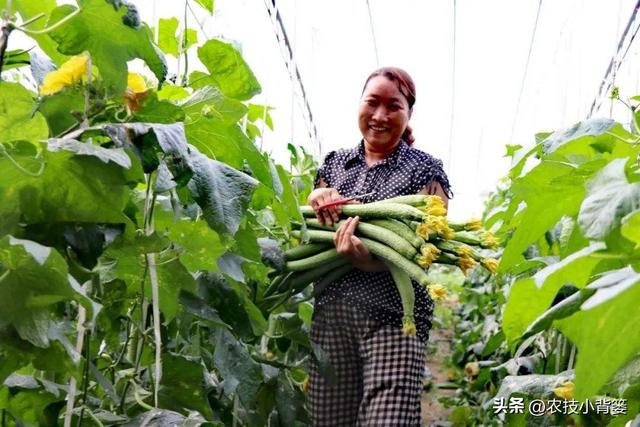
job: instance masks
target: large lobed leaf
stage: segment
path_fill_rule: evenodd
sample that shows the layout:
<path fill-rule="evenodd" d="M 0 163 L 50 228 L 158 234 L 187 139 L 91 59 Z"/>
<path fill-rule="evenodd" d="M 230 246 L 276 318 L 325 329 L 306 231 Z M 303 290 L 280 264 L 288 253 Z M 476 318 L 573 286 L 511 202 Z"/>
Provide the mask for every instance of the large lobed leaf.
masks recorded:
<path fill-rule="evenodd" d="M 35 102 L 32 94 L 25 87 L 18 83 L 0 82 L 0 144 L 16 141 L 28 141 L 37 145 L 39 141 L 46 139 L 48 135 L 47 123 L 41 113 L 37 112 L 34 115 Z"/>
<path fill-rule="evenodd" d="M 32 152 L 21 150 L 11 153 L 15 164 L 5 157 L 0 157 L 0 201 L 0 232 L 10 233 L 19 223 L 26 224 L 60 222 L 127 223 L 131 221 L 122 213 L 129 198 L 131 180 L 127 169 L 111 162 L 105 163 L 92 155 L 77 155 L 68 151 L 51 152 L 45 149 L 39 158 Z"/>
<path fill-rule="evenodd" d="M 135 7 L 120 1 L 96 0 L 78 0 L 80 13 L 49 34 L 58 44 L 58 50 L 66 55 L 76 55 L 86 51 L 90 52 L 93 64 L 97 66 L 104 81 L 113 92 L 120 93 L 125 90 L 127 83 L 127 62 L 137 58 L 142 59 L 154 73 L 160 82 L 164 81 L 167 70 L 163 56 L 153 43 L 151 32 L 145 24 L 141 25 Z M 62 5 L 51 12 L 50 23 L 54 23 L 73 12 L 76 8 L 69 5 Z"/>
<path fill-rule="evenodd" d="M 217 39 L 210 39 L 198 49 L 198 56 L 209 72 L 210 76 L 220 89 L 224 95 L 240 100 L 247 100 L 261 92 L 261 87 L 253 73 L 242 57 L 239 51 L 230 44 Z"/>
<path fill-rule="evenodd" d="M 22 19 L 22 21 L 26 21 L 42 13 L 44 17 L 31 23 L 28 28 L 31 30 L 41 30 L 47 25 L 47 19 L 56 7 L 56 0 L 40 0 L 36 1 L 30 0 L 11 0 L 12 13 L 18 13 Z M 65 61 L 66 57 L 56 50 L 56 44 L 47 34 L 33 35 L 28 36 L 36 41 L 41 49 L 52 59 L 59 65 Z M 0 10 L 6 10 L 7 0 L 0 0 Z"/>
<path fill-rule="evenodd" d="M 626 158 L 612 160 L 589 184 L 589 190 L 580 208 L 578 222 L 585 236 L 592 239 L 603 240 L 615 228 L 619 226 L 622 218 L 631 212 L 640 208 L 640 183 L 630 183 L 625 173 Z"/>
<path fill-rule="evenodd" d="M 582 305 L 581 310 L 570 317 L 556 322 L 561 331 L 571 339 L 578 347 L 578 354 L 576 368 L 576 399 L 583 399 L 591 397 L 598 393 L 608 380 L 640 351 L 640 312 L 637 308 L 640 300 L 640 275 L 630 268 L 608 272 L 590 287 L 598 289 L 596 293 Z"/>
<path fill-rule="evenodd" d="M 87 308 L 90 320 L 94 318 L 100 307 L 88 298 L 77 283 L 68 273 L 67 264 L 60 254 L 55 250 L 32 241 L 17 239 L 12 236 L 5 236 L 0 242 L 0 326 L 13 325 L 21 338 L 39 347 L 48 347 L 50 339 L 49 331 L 52 319 L 50 312 L 51 306 L 61 301 L 76 300 Z"/>
<path fill-rule="evenodd" d="M 592 269 L 602 260 L 590 256 L 595 252 L 604 249 L 606 245 L 597 242 L 571 255 L 559 262 L 551 265 L 541 270 L 532 277 L 527 277 L 519 280 L 511 287 L 509 298 L 503 316 L 503 329 L 510 343 L 514 344 L 534 321 L 549 308 L 560 288 L 567 283 L 581 288 L 588 282 Z"/>
<path fill-rule="evenodd" d="M 259 181 L 221 162 L 211 159 L 195 151 L 190 157 L 189 162 L 194 175 L 188 186 L 194 199 L 202 208 L 205 220 L 217 233 L 235 235 L 250 201 L 253 192 Z"/>

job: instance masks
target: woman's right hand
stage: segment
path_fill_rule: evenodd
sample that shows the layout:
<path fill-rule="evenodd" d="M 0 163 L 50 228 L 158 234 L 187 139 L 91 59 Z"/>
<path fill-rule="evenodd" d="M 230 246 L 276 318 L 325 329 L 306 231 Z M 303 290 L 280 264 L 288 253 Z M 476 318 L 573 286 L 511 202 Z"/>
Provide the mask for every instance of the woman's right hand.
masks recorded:
<path fill-rule="evenodd" d="M 321 224 L 326 224 L 330 226 L 339 221 L 340 209 L 339 205 L 324 209 L 320 211 L 318 207 L 324 204 L 340 199 L 342 197 L 335 188 L 330 188 L 324 187 L 315 189 L 308 195 L 308 204 L 315 210 L 317 218 Z"/>

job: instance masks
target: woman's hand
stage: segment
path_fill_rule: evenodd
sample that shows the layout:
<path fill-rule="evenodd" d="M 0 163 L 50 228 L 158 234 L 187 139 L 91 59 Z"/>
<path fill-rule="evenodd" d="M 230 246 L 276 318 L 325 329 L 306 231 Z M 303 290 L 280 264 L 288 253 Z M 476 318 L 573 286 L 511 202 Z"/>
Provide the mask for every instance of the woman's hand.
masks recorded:
<path fill-rule="evenodd" d="M 359 238 L 355 236 L 355 231 L 359 222 L 359 217 L 349 217 L 338 229 L 335 234 L 334 243 L 338 253 L 348 259 L 354 267 L 366 271 L 374 272 L 375 271 L 382 271 L 386 269 L 385 265 L 381 262 L 373 258 L 368 249 Z"/>
<path fill-rule="evenodd" d="M 310 193 L 308 197 L 308 204 L 315 210 L 317 218 L 321 224 L 326 224 L 330 226 L 339 221 L 340 210 L 340 206 L 335 206 L 319 211 L 318 207 L 324 204 L 340 199 L 342 197 L 335 188 L 329 188 L 323 187 L 321 188 L 317 188 Z"/>

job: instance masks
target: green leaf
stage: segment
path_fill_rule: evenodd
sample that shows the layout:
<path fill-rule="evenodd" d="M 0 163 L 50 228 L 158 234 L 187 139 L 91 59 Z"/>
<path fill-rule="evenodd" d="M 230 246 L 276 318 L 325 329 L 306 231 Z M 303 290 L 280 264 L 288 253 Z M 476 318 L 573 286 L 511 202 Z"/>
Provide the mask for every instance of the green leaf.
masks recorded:
<path fill-rule="evenodd" d="M 506 155 L 505 153 L 504 157 L 513 157 L 517 151 L 523 148 L 523 146 L 518 144 L 516 145 L 506 145 Z"/>
<path fill-rule="evenodd" d="M 504 313 L 502 326 L 510 344 L 514 344 L 534 321 L 549 308 L 560 288 L 568 282 L 577 287 L 583 287 L 587 282 L 593 268 L 601 260 L 590 255 L 605 248 L 605 244 L 597 242 L 571 255 L 559 262 L 551 265 L 539 271 L 532 277 L 526 277 L 519 280 L 512 286 Z"/>
<path fill-rule="evenodd" d="M 568 382 L 574 381 L 574 374 L 572 371 L 565 371 L 555 375 L 540 375 L 536 374 L 515 376 L 516 375 L 509 375 L 504 378 L 494 399 L 499 399 L 503 398 L 508 401 L 510 396 L 515 393 L 519 393 L 536 398 L 556 398 L 553 389 L 559 387 Z M 484 404 L 488 407 L 492 404 L 493 399 Z"/>
<path fill-rule="evenodd" d="M 195 221 L 185 218 L 174 221 L 172 212 L 158 210 L 155 215 L 156 223 L 156 230 L 165 230 L 170 240 L 178 245 L 184 250 L 180 255 L 180 259 L 185 266 L 189 271 L 194 273 L 201 270 L 213 271 L 217 271 L 217 259 L 225 253 L 226 248 L 215 231 L 211 230 L 204 221 Z"/>
<path fill-rule="evenodd" d="M 46 139 L 48 136 L 48 127 L 43 115 L 37 112 L 34 114 L 36 104 L 31 93 L 24 87 L 18 83 L 0 82 L 0 144 L 7 143 L 20 140 L 29 141 L 37 145 L 39 141 Z"/>
<path fill-rule="evenodd" d="M 17 219 L 24 224 L 56 222 L 80 222 L 129 224 L 130 220 L 122 213 L 130 196 L 129 180 L 124 168 L 110 162 L 106 164 L 92 156 L 81 156 L 65 151 L 54 153 L 44 150 L 39 159 L 27 154 L 15 154 L 12 159 L 20 165 L 20 169 L 5 157 L 0 157 L 0 201 L 0 230 L 11 229 Z M 26 174 L 21 168 L 30 171 L 34 176 Z M 42 167 L 41 175 L 37 174 Z"/>
<path fill-rule="evenodd" d="M 73 86 L 51 95 L 42 97 L 38 109 L 45 118 L 53 136 L 61 134 L 69 129 L 74 125 L 78 124 L 76 117 L 84 112 L 84 95 L 82 87 Z"/>
<path fill-rule="evenodd" d="M 234 48 L 231 44 L 215 39 L 210 39 L 198 49 L 198 56 L 209 72 L 224 95 L 240 100 L 247 100 L 260 92 L 261 88 L 253 73 L 242 57 L 239 51 Z"/>
<path fill-rule="evenodd" d="M 162 51 L 175 57 L 179 56 L 178 40 L 176 36 L 176 32 L 178 28 L 179 22 L 178 18 L 173 17 L 168 19 L 160 18 L 158 24 L 158 45 Z"/>
<path fill-rule="evenodd" d="M 215 308 L 208 304 L 208 302 L 189 292 L 181 291 L 179 298 L 179 300 L 183 310 L 203 320 L 209 324 L 217 326 L 228 327 L 219 316 Z"/>
<path fill-rule="evenodd" d="M 546 155 L 556 150 L 566 143 L 580 138 L 598 136 L 608 131 L 614 127 L 615 121 L 610 119 L 602 118 L 597 118 L 577 123 L 571 127 L 556 131 L 543 141 L 543 149 Z"/>
<path fill-rule="evenodd" d="M 622 218 L 629 213 L 640 208 L 640 183 L 630 183 L 625 174 L 625 167 L 627 158 L 612 160 L 595 178 L 589 185 L 587 196 L 581 206 L 578 221 L 585 237 L 602 240 L 615 228 L 619 226 Z"/>
<path fill-rule="evenodd" d="M 224 96 L 216 86 L 204 86 L 196 91 L 186 99 L 182 99 L 178 104 L 182 107 L 189 117 L 192 123 L 201 119 L 210 118 L 219 119 L 227 125 L 232 125 L 238 122 L 247 112 L 247 107 L 241 102 L 231 98 Z"/>
<path fill-rule="evenodd" d="M 274 108 L 270 106 L 248 103 L 248 120 L 252 122 L 256 122 L 258 120 L 263 120 L 266 125 L 273 131 L 273 122 L 270 111 Z"/>
<path fill-rule="evenodd" d="M 36 346 L 45 348 L 49 346 L 50 310 L 51 306 L 61 301 L 76 300 L 86 308 L 91 320 L 101 308 L 87 297 L 77 283 L 68 273 L 67 264 L 60 254 L 53 249 L 31 241 L 17 239 L 12 236 L 7 236 L 0 240 L 0 325 L 4 326 L 11 325 L 15 327 L 20 337 Z"/>
<path fill-rule="evenodd" d="M 234 235 L 237 231 L 258 181 L 251 177 L 230 167 L 226 164 L 210 159 L 197 152 L 192 154 L 189 160 L 191 169 L 194 173 L 193 177 L 188 186 L 194 199 L 202 209 L 204 218 L 213 229 L 220 234 L 227 234 Z"/>
<path fill-rule="evenodd" d="M 217 273 L 203 273 L 197 278 L 198 295 L 210 304 L 218 313 L 220 317 L 226 324 L 230 325 L 235 334 L 240 337 L 249 339 L 254 337 L 250 316 L 245 309 L 245 296 L 235 290 L 221 274 Z"/>
<path fill-rule="evenodd" d="M 624 237 L 640 246 L 640 210 L 637 210 L 626 215 L 621 221 L 621 232 Z"/>
<path fill-rule="evenodd" d="M 131 160 L 122 148 L 104 148 L 90 142 L 82 142 L 72 139 L 52 138 L 47 141 L 47 149 L 52 152 L 57 152 L 62 150 L 74 153 L 79 156 L 92 156 L 98 159 L 104 163 L 112 162 L 122 167 L 127 169 L 131 167 Z"/>
<path fill-rule="evenodd" d="M 304 224 L 304 220 L 300 212 L 299 205 L 292 187 L 290 176 L 286 170 L 281 165 L 277 165 L 276 167 L 282 186 L 282 193 L 279 199 L 280 203 L 274 203 L 272 207 L 279 225 L 285 229 L 290 229 L 291 225 L 291 221 L 296 221 Z"/>
<path fill-rule="evenodd" d="M 276 396 L 276 405 L 281 426 L 292 426 L 296 425 L 296 421 L 301 417 L 305 419 L 306 413 L 304 406 L 305 397 L 302 392 L 298 387 L 294 387 L 292 383 L 287 376 L 286 371 L 281 371 L 277 377 Z M 307 423 L 310 420 L 306 419 Z"/>
<path fill-rule="evenodd" d="M 578 351 L 576 368 L 575 394 L 577 399 L 586 399 L 598 393 L 608 380 L 640 351 L 640 313 L 637 309 L 637 303 L 640 299 L 640 274 L 629 268 L 608 273 L 593 284 L 599 291 L 583 304 L 581 311 L 568 318 L 555 322 L 559 329 L 577 345 Z"/>
<path fill-rule="evenodd" d="M 175 318 L 180 306 L 179 301 L 180 292 L 184 290 L 192 292 L 195 291 L 195 281 L 193 277 L 179 260 L 174 258 L 174 253 L 167 253 L 157 256 L 156 262 L 158 275 L 160 308 L 165 317 L 166 324 L 170 322 Z M 151 285 L 150 280 L 145 280 L 145 295 L 151 295 Z"/>
<path fill-rule="evenodd" d="M 145 24 L 140 25 L 136 9 L 128 4 L 119 2 L 110 2 L 106 0 L 79 0 L 80 13 L 49 34 L 58 44 L 58 50 L 67 55 L 76 55 L 86 51 L 90 51 L 92 63 L 98 67 L 101 76 L 113 93 L 120 94 L 127 88 L 127 62 L 136 58 L 143 59 L 162 84 L 166 75 L 166 66 L 163 56 L 153 44 L 151 32 Z M 70 13 L 70 6 L 60 6 L 51 13 L 51 22 L 57 21 Z"/>
<path fill-rule="evenodd" d="M 47 20 L 51 13 L 56 7 L 56 0 L 43 0 L 39 1 L 25 0 L 12 0 L 12 10 L 20 15 L 22 21 L 26 21 L 42 13 L 44 16 L 27 26 L 31 30 L 40 30 L 47 26 Z M 40 35 L 29 35 L 29 37 L 36 41 L 41 49 L 52 59 L 59 65 L 66 61 L 66 57 L 56 50 L 56 43 L 46 34 Z M 6 10 L 6 0 L 0 0 L 0 10 Z"/>
<path fill-rule="evenodd" d="M 100 276 L 102 282 L 111 282 L 116 279 L 120 279 L 125 282 L 131 291 L 139 291 L 142 280 L 145 276 L 145 262 L 144 255 L 148 253 L 157 253 L 162 251 L 169 245 L 169 241 L 157 234 L 148 235 L 133 233 L 119 236 L 104 252 L 99 261 L 99 267 L 96 269 Z"/>
<path fill-rule="evenodd" d="M 563 216 L 573 216 L 577 214 L 585 192 L 583 184 L 585 178 L 576 172 L 581 169 L 563 163 L 555 162 L 543 162 L 523 177 L 515 181 L 512 187 L 513 193 L 525 201 L 526 207 L 522 214 L 519 225 L 508 242 L 501 260 L 499 271 L 504 272 L 525 259 L 522 254 L 529 245 L 537 241 L 546 231 L 551 230 Z"/>
<path fill-rule="evenodd" d="M 159 100 L 155 92 L 152 91 L 146 95 L 139 109 L 133 114 L 132 121 L 155 123 L 161 123 L 170 124 L 183 121 L 185 117 L 185 113 L 180 107 L 169 101 L 165 100 Z"/>
<path fill-rule="evenodd" d="M 158 394 L 159 402 L 161 407 L 178 411 L 191 410 L 196 410 L 209 419 L 213 418 L 213 413 L 207 399 L 203 389 L 204 377 L 204 370 L 201 364 L 176 354 L 168 353 L 162 354 L 163 372 L 160 388 Z"/>
<path fill-rule="evenodd" d="M 214 8 L 214 0 L 196 0 L 196 2 L 212 14 L 213 14 Z"/>
<path fill-rule="evenodd" d="M 6 51 L 5 54 L 4 61 L 2 69 L 5 71 L 10 69 L 17 68 L 30 64 L 30 60 L 29 53 L 25 50 L 14 50 L 10 51 Z"/>
<path fill-rule="evenodd" d="M 161 100 L 177 101 L 185 98 L 189 96 L 189 92 L 184 88 L 180 86 L 173 85 L 167 82 L 163 85 L 161 89 L 156 92 L 158 99 Z"/>
<path fill-rule="evenodd" d="M 250 408 L 254 407 L 257 393 L 260 385 L 263 379 L 262 370 L 259 364 L 252 359 L 247 348 L 228 331 L 224 329 L 217 329 L 215 337 L 215 342 L 214 363 L 224 379 L 224 390 L 225 394 L 230 395 L 233 393 L 237 393 L 239 400 L 246 408 Z"/>

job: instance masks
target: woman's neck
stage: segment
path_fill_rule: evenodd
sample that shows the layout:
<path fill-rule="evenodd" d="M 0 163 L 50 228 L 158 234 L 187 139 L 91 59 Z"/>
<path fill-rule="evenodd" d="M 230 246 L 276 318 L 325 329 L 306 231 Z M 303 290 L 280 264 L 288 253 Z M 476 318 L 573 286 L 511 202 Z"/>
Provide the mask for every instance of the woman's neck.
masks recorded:
<path fill-rule="evenodd" d="M 372 166 L 378 162 L 385 159 L 396 150 L 402 140 L 398 140 L 398 142 L 391 146 L 378 147 L 368 143 L 365 139 L 364 142 L 365 159 L 368 166 Z"/>

